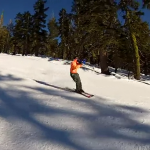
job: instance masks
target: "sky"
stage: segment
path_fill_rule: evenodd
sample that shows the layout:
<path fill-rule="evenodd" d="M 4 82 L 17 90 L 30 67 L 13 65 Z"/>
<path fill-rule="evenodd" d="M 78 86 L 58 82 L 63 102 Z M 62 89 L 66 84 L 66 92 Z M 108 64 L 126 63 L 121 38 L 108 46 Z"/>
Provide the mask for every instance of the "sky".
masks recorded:
<path fill-rule="evenodd" d="M 4 25 L 7 25 L 8 23 L 11 18 L 14 23 L 14 19 L 17 13 L 20 12 L 22 13 L 26 11 L 30 11 L 31 15 L 32 14 L 34 13 L 33 6 L 36 1 L 37 0 L 0 0 L 0 14 L 3 10 L 4 12 Z M 56 18 L 57 20 L 59 17 L 59 11 L 63 8 L 65 8 L 67 12 L 69 12 L 71 11 L 72 1 L 74 0 L 47 0 L 47 2 L 46 6 L 50 7 L 49 8 L 49 10 L 47 12 L 48 18 L 47 16 L 47 21 L 54 15 Z M 142 17 L 143 20 L 148 22 L 150 26 L 150 10 L 144 10 L 145 15 L 143 16 Z M 118 18 L 122 18 L 121 16 Z"/>
<path fill-rule="evenodd" d="M 34 13 L 33 6 L 37 0 L 0 0 L 0 14 L 3 10 L 4 12 L 4 25 L 8 24 L 10 19 L 12 19 L 13 23 L 15 21 L 13 21 L 17 13 L 19 12 L 24 13 L 22 12 L 28 11 L 32 14 Z M 67 12 L 70 12 L 71 10 L 72 0 L 47 0 L 46 6 L 50 7 L 48 8 L 50 9 L 46 12 L 47 16 L 48 14 L 47 21 L 52 17 L 53 13 L 56 18 L 57 20 L 59 17 L 59 11 L 63 8 L 65 8 Z"/>

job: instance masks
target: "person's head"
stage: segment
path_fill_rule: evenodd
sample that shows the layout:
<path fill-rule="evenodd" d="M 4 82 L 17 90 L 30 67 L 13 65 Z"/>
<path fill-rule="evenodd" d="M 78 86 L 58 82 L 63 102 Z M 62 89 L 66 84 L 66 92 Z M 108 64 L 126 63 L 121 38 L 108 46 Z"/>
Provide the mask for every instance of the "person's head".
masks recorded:
<path fill-rule="evenodd" d="M 80 57 L 76 56 L 73 58 L 78 60 L 79 58 Z"/>

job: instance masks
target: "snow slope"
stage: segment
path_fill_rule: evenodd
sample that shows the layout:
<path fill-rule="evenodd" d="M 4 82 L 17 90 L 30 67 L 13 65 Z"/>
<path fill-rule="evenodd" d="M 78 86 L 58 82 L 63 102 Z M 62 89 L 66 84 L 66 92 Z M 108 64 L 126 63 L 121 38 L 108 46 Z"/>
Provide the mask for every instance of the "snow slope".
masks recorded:
<path fill-rule="evenodd" d="M 69 71 L 70 65 L 64 65 L 65 61 L 50 61 L 49 58 L 41 58 L 29 56 L 25 57 L 0 54 L 0 150 L 150 150 L 150 86 L 136 81 L 124 79 L 118 79 L 113 76 L 105 76 L 85 68 L 78 71 L 80 75 L 82 82 L 85 91 L 90 92 L 96 96 L 90 99 L 86 98 L 81 95 L 61 90 L 59 87 L 65 87 L 74 88 L 75 84 L 70 77 Z"/>

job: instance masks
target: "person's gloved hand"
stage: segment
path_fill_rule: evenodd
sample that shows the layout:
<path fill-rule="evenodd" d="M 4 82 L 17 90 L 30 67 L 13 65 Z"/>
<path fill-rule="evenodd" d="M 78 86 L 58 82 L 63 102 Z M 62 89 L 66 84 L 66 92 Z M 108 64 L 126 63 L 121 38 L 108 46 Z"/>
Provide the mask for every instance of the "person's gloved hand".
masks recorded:
<path fill-rule="evenodd" d="M 84 64 L 82 62 L 82 60 L 78 60 L 76 61 L 80 64 Z"/>
<path fill-rule="evenodd" d="M 86 63 L 86 59 L 83 59 L 82 63 L 85 64 Z"/>

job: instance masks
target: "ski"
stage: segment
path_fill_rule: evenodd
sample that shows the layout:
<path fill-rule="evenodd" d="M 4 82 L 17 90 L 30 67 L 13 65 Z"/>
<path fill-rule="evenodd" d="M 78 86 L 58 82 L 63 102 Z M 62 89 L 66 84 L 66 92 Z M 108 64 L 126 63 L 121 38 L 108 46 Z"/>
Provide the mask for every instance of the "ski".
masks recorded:
<path fill-rule="evenodd" d="M 80 94 L 88 98 L 90 98 L 94 96 L 94 95 L 84 92 L 80 93 L 77 94 Z"/>
<path fill-rule="evenodd" d="M 46 83 L 42 81 L 34 80 L 35 81 L 41 84 L 55 88 L 62 90 L 64 90 L 77 93 L 78 94 L 80 94 L 88 98 L 90 98 L 94 96 L 94 95 L 91 94 L 86 92 L 79 93 L 74 90 L 76 89 L 71 89 L 67 87 L 65 88 L 60 87 Z"/>
<path fill-rule="evenodd" d="M 76 89 L 72 89 L 66 88 L 67 91 L 76 92 L 74 93 L 80 94 L 88 98 L 90 98 L 94 96 L 93 94 L 90 94 L 86 92 L 79 93 L 74 90 Z"/>

